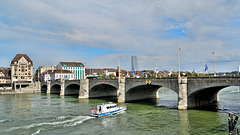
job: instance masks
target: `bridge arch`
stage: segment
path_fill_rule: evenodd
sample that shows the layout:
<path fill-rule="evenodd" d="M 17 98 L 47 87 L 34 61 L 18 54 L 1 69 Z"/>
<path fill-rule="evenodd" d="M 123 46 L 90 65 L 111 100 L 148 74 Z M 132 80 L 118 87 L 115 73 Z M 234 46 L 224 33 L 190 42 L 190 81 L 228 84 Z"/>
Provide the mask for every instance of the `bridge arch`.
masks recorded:
<path fill-rule="evenodd" d="M 65 92 L 64 95 L 79 95 L 80 85 L 78 84 L 70 84 L 65 88 Z"/>
<path fill-rule="evenodd" d="M 47 93 L 47 85 L 42 85 L 40 91 L 41 89 L 41 93 Z"/>
<path fill-rule="evenodd" d="M 162 86 L 154 85 L 138 85 L 140 86 L 136 86 L 126 91 L 125 96 L 126 103 L 127 102 L 135 101 L 149 99 L 155 99 L 157 97 L 157 93 L 158 89 Z"/>
<path fill-rule="evenodd" d="M 59 84 L 56 84 L 52 85 L 52 86 L 50 90 L 50 94 L 56 94 L 60 95 L 61 87 Z"/>
<path fill-rule="evenodd" d="M 126 91 L 127 91 L 136 87 L 145 85 L 149 86 L 154 85 L 159 86 L 159 88 L 161 87 L 165 87 L 169 89 L 174 91 L 174 92 L 178 93 L 178 79 L 176 78 L 160 78 L 144 79 L 146 78 L 140 79 L 141 78 L 137 79 L 127 78 L 126 81 Z"/>
<path fill-rule="evenodd" d="M 210 107 L 218 108 L 219 99 L 218 95 L 219 91 L 220 91 L 225 88 L 230 86 L 228 85 L 225 85 L 221 86 L 216 86 L 208 87 L 197 90 L 196 90 L 193 92 L 189 93 L 188 98 L 188 108 L 192 108 L 205 107 L 205 106 Z"/>
<path fill-rule="evenodd" d="M 238 77 L 212 77 L 214 78 L 206 77 L 199 77 L 197 78 L 193 77 L 189 77 L 187 83 L 188 83 L 187 88 L 188 92 L 187 96 L 188 108 L 193 108 L 210 107 L 208 106 L 218 108 L 219 99 L 218 95 L 219 91 L 220 91 L 225 88 L 231 86 L 240 86 L 240 78 Z"/>
<path fill-rule="evenodd" d="M 89 91 L 89 98 L 93 98 L 108 97 L 117 97 L 117 92 L 118 88 L 112 85 L 108 84 L 98 84 L 93 86 L 92 86 Z"/>
<path fill-rule="evenodd" d="M 177 78 L 158 78 L 144 79 L 146 78 L 140 79 L 135 79 L 127 78 L 126 81 L 126 88 L 125 101 L 128 102 L 140 100 L 150 99 L 154 99 L 158 97 L 158 92 L 159 88 L 164 87 L 169 89 L 173 91 L 178 94 L 178 82 Z"/>

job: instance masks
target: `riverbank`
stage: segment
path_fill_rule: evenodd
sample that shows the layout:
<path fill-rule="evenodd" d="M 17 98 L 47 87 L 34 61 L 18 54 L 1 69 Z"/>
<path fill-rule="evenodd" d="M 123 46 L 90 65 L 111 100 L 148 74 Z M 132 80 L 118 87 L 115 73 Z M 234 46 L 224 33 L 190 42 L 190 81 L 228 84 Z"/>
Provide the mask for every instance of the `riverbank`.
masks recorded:
<path fill-rule="evenodd" d="M 31 93 L 41 93 L 41 91 L 35 90 L 20 90 L 22 91 L 18 90 L 14 91 L 15 90 L 0 90 L 0 95 L 9 94 L 18 94 Z"/>

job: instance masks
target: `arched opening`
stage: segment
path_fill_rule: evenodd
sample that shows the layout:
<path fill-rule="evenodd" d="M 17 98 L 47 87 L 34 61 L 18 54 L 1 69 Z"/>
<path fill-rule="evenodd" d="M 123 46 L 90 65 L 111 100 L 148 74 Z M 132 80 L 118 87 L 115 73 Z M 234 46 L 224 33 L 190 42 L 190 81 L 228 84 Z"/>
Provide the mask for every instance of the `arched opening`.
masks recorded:
<path fill-rule="evenodd" d="M 79 95 L 80 86 L 77 84 L 70 84 L 72 85 L 68 85 L 65 90 L 65 95 Z"/>
<path fill-rule="evenodd" d="M 60 85 L 56 84 L 51 87 L 50 94 L 56 94 L 60 95 L 61 87 Z"/>
<path fill-rule="evenodd" d="M 157 90 L 162 86 L 154 85 L 139 85 L 141 86 L 134 87 L 127 91 L 125 95 L 125 102 L 131 102 L 144 100 L 151 99 L 156 99 L 157 97 L 156 92 L 157 94 Z"/>
<path fill-rule="evenodd" d="M 178 94 L 174 91 L 173 90 L 166 87 L 160 87 L 158 90 L 158 97 L 157 101 L 156 106 L 161 107 L 175 109 L 177 109 L 178 103 Z"/>
<path fill-rule="evenodd" d="M 225 113 L 231 112 L 237 114 L 239 114 L 240 112 L 239 110 L 240 106 L 240 86 L 229 86 L 231 87 L 227 87 L 219 91 L 218 96 L 219 94 L 219 111 L 222 112 L 227 112 Z"/>
<path fill-rule="evenodd" d="M 41 88 L 41 93 L 47 93 L 47 85 L 43 85 Z"/>
<path fill-rule="evenodd" d="M 96 98 L 111 97 L 117 97 L 117 88 L 113 86 L 106 84 L 99 84 L 101 85 L 97 85 L 91 88 L 89 92 L 89 98 Z"/>
<path fill-rule="evenodd" d="M 193 108 L 208 109 L 215 110 L 219 108 L 218 104 L 219 100 L 218 96 L 218 92 L 224 88 L 229 87 L 227 86 L 218 86 L 214 87 L 211 87 L 199 90 L 195 92 L 194 92 L 188 96 L 188 108 Z"/>

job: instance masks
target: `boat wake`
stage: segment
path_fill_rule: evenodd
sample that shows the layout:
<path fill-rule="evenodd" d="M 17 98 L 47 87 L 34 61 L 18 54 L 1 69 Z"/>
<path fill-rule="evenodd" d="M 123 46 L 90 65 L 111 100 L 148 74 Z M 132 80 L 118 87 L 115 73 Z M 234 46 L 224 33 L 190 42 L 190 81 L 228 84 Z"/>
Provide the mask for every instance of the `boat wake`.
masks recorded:
<path fill-rule="evenodd" d="M 4 120 L 0 120 L 0 124 L 1 123 L 9 122 L 9 120 L 5 119 Z"/>
<path fill-rule="evenodd" d="M 62 127 L 70 127 L 75 126 L 84 122 L 85 121 L 90 120 L 88 119 L 92 119 L 95 117 L 85 116 L 59 116 L 61 117 L 57 117 L 55 120 L 48 122 L 33 123 L 28 125 L 25 125 L 17 127 L 13 127 L 3 131 L 4 132 L 8 133 L 15 132 L 17 130 L 24 130 L 33 131 L 35 132 L 30 135 L 34 135 L 38 134 L 43 131 L 52 129 Z"/>

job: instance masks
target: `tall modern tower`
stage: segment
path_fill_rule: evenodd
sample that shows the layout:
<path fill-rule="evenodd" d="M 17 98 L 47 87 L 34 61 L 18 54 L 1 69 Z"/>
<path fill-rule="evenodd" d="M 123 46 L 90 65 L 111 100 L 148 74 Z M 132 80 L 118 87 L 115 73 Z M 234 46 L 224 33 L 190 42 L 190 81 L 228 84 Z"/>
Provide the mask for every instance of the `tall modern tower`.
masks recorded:
<path fill-rule="evenodd" d="M 137 56 L 131 56 L 131 70 L 134 71 L 138 71 L 138 65 Z"/>

